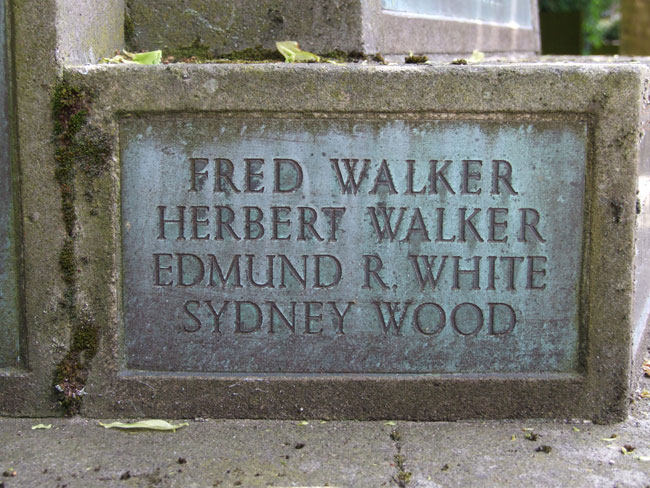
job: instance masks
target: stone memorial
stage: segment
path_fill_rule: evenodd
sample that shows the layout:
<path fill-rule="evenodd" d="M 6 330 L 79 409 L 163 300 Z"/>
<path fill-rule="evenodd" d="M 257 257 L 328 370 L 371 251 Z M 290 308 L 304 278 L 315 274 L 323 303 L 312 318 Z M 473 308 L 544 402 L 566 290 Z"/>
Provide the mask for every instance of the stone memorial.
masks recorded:
<path fill-rule="evenodd" d="M 296 40 L 307 50 L 324 54 L 335 49 L 372 55 L 380 52 L 388 59 L 401 59 L 410 52 L 439 56 L 467 55 L 478 49 L 492 55 L 529 56 L 540 51 L 539 25 L 536 0 L 433 0 L 348 0 L 333 2 L 308 1 L 198 0 L 179 2 L 172 0 L 128 0 L 127 15 L 131 25 L 129 40 L 134 48 L 149 49 L 153 46 L 172 49 L 189 46 L 197 40 L 218 54 L 260 46 L 273 49 L 275 41 Z"/>
<path fill-rule="evenodd" d="M 84 0 L 85 26 L 72 32 L 76 12 L 54 0 L 11 2 L 15 29 L 17 153 L 12 191 L 21 217 L 4 225 L 22 252 L 23 297 L 17 309 L 24 318 L 23 369 L 0 374 L 0 411 L 6 415 L 80 414 L 98 417 L 336 418 L 433 420 L 471 418 L 586 418 L 606 422 L 626 416 L 633 369 L 643 356 L 648 307 L 649 198 L 647 145 L 649 68 L 642 63 L 511 63 L 463 65 L 299 64 L 174 64 L 154 66 L 84 64 L 92 55 L 107 54 L 122 43 L 119 19 L 124 5 Z M 446 10 L 447 2 L 377 1 L 336 3 L 357 13 L 346 25 L 358 30 L 347 50 L 365 46 L 391 53 L 404 52 L 360 43 L 369 21 L 375 36 L 400 29 L 390 22 L 408 22 L 420 52 L 430 52 L 414 26 L 451 22 L 463 32 L 500 32 L 480 39 L 514 38 L 525 51 L 536 51 L 536 17 L 519 2 L 484 2 L 479 9 Z M 128 1 L 136 40 L 143 41 L 150 27 L 137 11 L 146 1 Z M 185 14 L 193 15 L 210 2 L 185 3 Z M 3 185 L 10 181 L 9 165 L 2 165 Z M 158 2 L 156 8 L 172 13 L 171 2 Z M 526 45 L 513 30 L 535 39 Z M 257 2 L 262 10 L 283 4 Z"/>
<path fill-rule="evenodd" d="M 587 132 L 585 124 L 541 122 L 346 118 L 338 119 L 213 117 L 183 117 L 128 119 L 120 125 L 124 264 L 124 319 L 127 366 L 132 369 L 234 373 L 520 373 L 576 370 L 578 355 L 578 297 L 581 262 L 583 211 L 557 213 L 557 205 L 578 209 L 583 206 Z"/>

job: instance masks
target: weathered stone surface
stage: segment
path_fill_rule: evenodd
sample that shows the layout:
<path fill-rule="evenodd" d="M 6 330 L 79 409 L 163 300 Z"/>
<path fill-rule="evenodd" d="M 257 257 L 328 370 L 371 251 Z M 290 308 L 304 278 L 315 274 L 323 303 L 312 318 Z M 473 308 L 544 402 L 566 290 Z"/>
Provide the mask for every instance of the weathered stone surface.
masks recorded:
<path fill-rule="evenodd" d="M 431 54 L 465 54 L 477 49 L 489 53 L 532 54 L 539 51 L 540 45 L 536 1 L 523 2 L 526 6 L 513 22 L 496 22 L 492 20 L 500 11 L 492 7 L 476 13 L 460 2 L 448 2 L 453 14 L 449 16 L 422 14 L 422 1 L 414 6 L 409 1 L 388 5 L 380 0 L 346 0 L 335 2 L 272 0 L 247 0 L 243 1 L 219 0 L 192 0 L 185 2 L 170 0 L 131 0 L 127 2 L 129 18 L 133 23 L 133 37 L 129 40 L 139 49 L 177 48 L 191 45 L 197 39 L 219 54 L 260 45 L 275 50 L 275 41 L 294 40 L 310 51 L 325 53 L 336 49 L 374 54 L 379 52 L 385 55 L 403 55 L 412 52 Z M 465 17 L 452 19 L 453 15 Z"/>
<path fill-rule="evenodd" d="M 66 234 L 61 212 L 61 189 L 57 183 L 51 112 L 53 91 L 61 71 L 60 62 L 79 63 L 97 60 L 93 57 L 108 54 L 113 48 L 120 48 L 119 35 L 123 32 L 122 11 L 118 9 L 119 18 L 110 18 L 117 10 L 104 4 L 116 6 L 122 2 L 65 2 L 58 0 L 4 1 L 10 17 L 12 81 L 15 121 L 12 143 L 15 156 L 12 189 L 19 198 L 14 210 L 16 220 L 14 229 L 21 242 L 18 263 L 21 289 L 25 292 L 18 311 L 23 319 L 20 368 L 7 368 L 0 371 L 0 413 L 15 415 L 49 415 L 62 412 L 53 387 L 54 372 L 71 344 L 69 316 L 64 308 L 66 286 L 62 278 L 59 258 Z M 114 28 L 118 29 L 118 43 L 115 37 L 104 43 L 106 31 Z M 80 7 L 84 7 L 83 12 L 72 7 Z M 78 36 L 83 30 L 88 36 Z M 94 56 L 88 56 L 90 46 Z"/>
<path fill-rule="evenodd" d="M 111 56 L 113 52 L 122 48 L 124 44 L 124 15 L 125 5 L 124 0 L 76 0 L 72 2 L 65 0 L 57 0 L 56 30 L 57 40 L 57 60 L 63 64 L 73 64 L 96 63 L 101 57 Z"/>
<path fill-rule="evenodd" d="M 306 49 L 323 52 L 338 48 L 346 51 L 359 49 L 361 41 L 361 8 L 359 0 L 345 0 L 334 2 L 296 2 L 285 0 L 236 0 L 216 1 L 192 0 L 188 2 L 136 0 L 127 2 L 129 16 L 133 24 L 133 43 L 135 48 L 142 49 L 176 48 L 191 45 L 197 38 L 219 54 L 260 45 L 275 49 L 275 41 L 296 40 Z"/>
<path fill-rule="evenodd" d="M 17 366 L 20 362 L 20 340 L 19 327 L 20 323 L 19 290 L 17 263 L 15 224 L 14 212 L 11 146 L 10 84 L 11 76 L 8 54 L 8 42 L 9 38 L 7 16 L 4 2 L 0 2 L 0 367 Z"/>
<path fill-rule="evenodd" d="M 121 124 L 124 315 L 127 368 L 144 370 L 243 373 L 525 373 L 577 371 L 578 367 L 578 300 L 580 283 L 587 131 L 585 122 L 430 120 L 419 118 L 259 118 L 180 116 L 124 119 Z"/>

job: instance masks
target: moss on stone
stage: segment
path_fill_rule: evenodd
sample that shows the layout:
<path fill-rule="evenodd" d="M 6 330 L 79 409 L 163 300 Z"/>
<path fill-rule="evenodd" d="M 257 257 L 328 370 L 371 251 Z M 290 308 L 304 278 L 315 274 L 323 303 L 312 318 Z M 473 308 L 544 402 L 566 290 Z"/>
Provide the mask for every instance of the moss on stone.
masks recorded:
<path fill-rule="evenodd" d="M 76 260 L 73 239 L 67 238 L 59 255 L 59 267 L 61 271 L 64 282 L 68 285 L 74 285 L 76 282 Z"/>
<path fill-rule="evenodd" d="M 214 53 L 207 45 L 203 44 L 198 37 L 190 46 L 166 49 L 162 52 L 165 62 L 212 63 L 235 63 L 284 62 L 284 57 L 276 50 L 270 49 L 266 49 L 260 46 L 224 53 Z"/>
<path fill-rule="evenodd" d="M 54 386 L 58 399 L 68 415 L 79 413 L 89 368 L 89 361 L 96 355 L 99 335 L 98 330 L 89 314 L 80 314 L 77 308 L 77 257 L 75 251 L 77 216 L 75 208 L 76 193 L 75 182 L 81 173 L 90 178 L 94 178 L 102 174 L 109 164 L 113 148 L 111 139 L 106 133 L 88 123 L 92 95 L 88 90 L 73 86 L 63 79 L 53 90 L 51 107 L 54 124 L 53 134 L 56 145 L 54 157 L 56 162 L 55 177 L 61 192 L 61 200 L 62 216 L 67 237 L 59 253 L 59 266 L 62 279 L 66 286 L 63 295 L 62 307 L 65 309 L 71 330 L 70 348 L 54 372 Z"/>
<path fill-rule="evenodd" d="M 54 135 L 61 137 L 72 138 L 85 123 L 87 116 L 87 107 L 86 109 L 87 98 L 84 92 L 61 81 L 55 88 L 52 98 L 52 109 L 54 124 Z"/>
<path fill-rule="evenodd" d="M 77 165 L 85 174 L 94 177 L 101 175 L 109 165 L 112 152 L 112 142 L 109 136 L 104 132 L 96 128 L 89 128 L 76 139 L 74 147 Z"/>
<path fill-rule="evenodd" d="M 134 50 L 135 38 L 135 25 L 133 20 L 130 16 L 129 5 L 127 1 L 127 7 L 124 12 L 124 38 L 126 47 L 130 50 Z"/>
<path fill-rule="evenodd" d="M 267 61 L 284 61 L 284 56 L 278 51 L 274 49 L 266 49 L 260 45 L 255 47 L 231 52 L 214 56 L 218 59 L 223 59 L 233 61 L 249 61 L 254 62 Z"/>
<path fill-rule="evenodd" d="M 419 55 L 410 54 L 410 55 L 405 57 L 404 62 L 407 64 L 423 64 L 427 62 L 428 61 L 428 57 L 424 55 Z"/>
<path fill-rule="evenodd" d="M 352 51 L 346 52 L 339 49 L 335 49 L 322 54 L 321 57 L 340 62 L 344 63 L 349 62 L 357 62 L 367 60 L 368 56 L 363 53 L 359 51 Z"/>
<path fill-rule="evenodd" d="M 204 62 L 213 58 L 213 57 L 210 47 L 202 43 L 201 39 L 197 37 L 190 46 L 187 46 L 175 48 L 167 48 L 163 50 L 163 58 L 173 61 L 186 61 L 192 59 L 198 62 Z"/>

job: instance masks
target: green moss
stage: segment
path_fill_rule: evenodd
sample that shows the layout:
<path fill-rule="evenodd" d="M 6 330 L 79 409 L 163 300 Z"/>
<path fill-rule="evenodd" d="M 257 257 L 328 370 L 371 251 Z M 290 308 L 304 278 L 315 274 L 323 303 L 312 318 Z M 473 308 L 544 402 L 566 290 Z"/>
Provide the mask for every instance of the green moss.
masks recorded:
<path fill-rule="evenodd" d="M 428 57 L 424 55 L 418 55 L 411 54 L 405 58 L 404 62 L 407 64 L 422 64 L 427 62 L 428 61 Z"/>
<path fill-rule="evenodd" d="M 58 365 L 54 374 L 54 386 L 59 400 L 68 416 L 80 413 L 83 398 L 89 369 L 89 363 L 96 355 L 99 339 L 99 331 L 91 317 L 83 317 L 78 320 L 72 332 L 72 340 L 70 349 L 63 360 Z"/>
<path fill-rule="evenodd" d="M 135 32 L 135 25 L 130 15 L 127 2 L 127 7 L 124 13 L 124 38 L 126 47 L 130 50 L 134 50 Z"/>
<path fill-rule="evenodd" d="M 274 49 L 266 49 L 261 46 L 257 46 L 252 48 L 247 48 L 242 50 L 234 51 L 216 56 L 216 58 L 234 61 L 249 61 L 253 62 L 266 61 L 284 61 L 284 58 L 280 52 Z"/>
<path fill-rule="evenodd" d="M 79 136 L 75 142 L 74 149 L 77 164 L 80 169 L 89 176 L 96 177 L 100 175 L 106 170 L 109 165 L 112 152 L 113 151 L 112 142 L 109 136 L 101 130 L 95 128 L 91 128 Z"/>
<path fill-rule="evenodd" d="M 54 135 L 56 136 L 69 138 L 74 136 L 85 123 L 87 116 L 87 110 L 86 108 L 87 98 L 84 92 L 77 88 L 71 86 L 65 82 L 61 82 L 55 87 L 52 99 L 52 111 L 54 123 Z"/>
<path fill-rule="evenodd" d="M 98 342 L 98 330 L 93 321 L 86 317 L 81 319 L 80 319 L 77 327 L 74 332 L 71 348 L 72 351 L 82 353 L 85 355 L 85 359 L 89 360 L 93 358 L 97 352 Z"/>
<path fill-rule="evenodd" d="M 76 193 L 76 180 L 81 174 L 91 179 L 101 175 L 109 165 L 113 148 L 111 138 L 104 132 L 88 124 L 92 95 L 87 90 L 73 86 L 63 80 L 54 88 L 51 105 L 54 124 L 53 133 L 56 146 L 54 157 L 56 162 L 55 177 L 61 192 L 61 205 L 63 222 L 67 233 L 67 237 L 59 253 L 59 266 L 62 279 L 66 286 L 63 295 L 62 307 L 66 310 L 71 332 L 71 340 L 69 350 L 54 372 L 54 387 L 57 397 L 67 414 L 79 414 L 89 367 L 89 361 L 96 355 L 99 335 L 98 330 L 90 316 L 80 314 L 77 308 L 77 268 L 78 262 L 75 250 L 75 245 L 77 218 L 75 207 Z"/>
<path fill-rule="evenodd" d="M 347 52 L 339 49 L 335 49 L 321 55 L 321 57 L 327 58 L 335 61 L 344 63 L 349 62 L 357 62 L 367 60 L 368 56 L 361 52 L 355 50 Z"/>
<path fill-rule="evenodd" d="M 217 54 L 213 53 L 209 47 L 203 43 L 197 38 L 190 46 L 166 49 L 163 52 L 163 56 L 166 62 L 214 63 L 239 63 L 262 62 L 279 62 L 284 61 L 284 57 L 276 50 L 270 49 L 266 49 L 261 46 L 225 53 Z"/>
<path fill-rule="evenodd" d="M 163 50 L 163 58 L 173 58 L 173 61 L 180 61 L 192 59 L 202 62 L 213 58 L 210 47 L 202 43 L 201 39 L 197 37 L 190 46 L 174 48 L 167 48 Z"/>
<path fill-rule="evenodd" d="M 347 62 L 348 60 L 348 56 L 346 52 L 342 50 L 338 49 L 333 49 L 335 50 L 332 50 L 322 54 L 321 56 L 335 61 L 342 62 Z"/>
<path fill-rule="evenodd" d="M 76 282 L 76 277 L 77 269 L 73 239 L 67 238 L 59 254 L 59 265 L 64 282 L 69 285 L 74 285 Z"/>

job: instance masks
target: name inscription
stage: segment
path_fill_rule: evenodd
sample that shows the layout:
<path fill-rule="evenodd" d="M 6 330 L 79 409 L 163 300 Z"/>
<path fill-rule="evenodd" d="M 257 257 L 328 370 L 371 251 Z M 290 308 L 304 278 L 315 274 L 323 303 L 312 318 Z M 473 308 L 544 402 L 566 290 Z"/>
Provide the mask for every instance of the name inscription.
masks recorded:
<path fill-rule="evenodd" d="M 134 369 L 234 373 L 409 373 L 570 371 L 576 367 L 578 343 L 578 294 L 584 189 L 586 128 L 581 123 L 529 122 L 249 118 L 148 118 L 126 118 L 121 122 L 124 315 L 127 367 Z"/>

